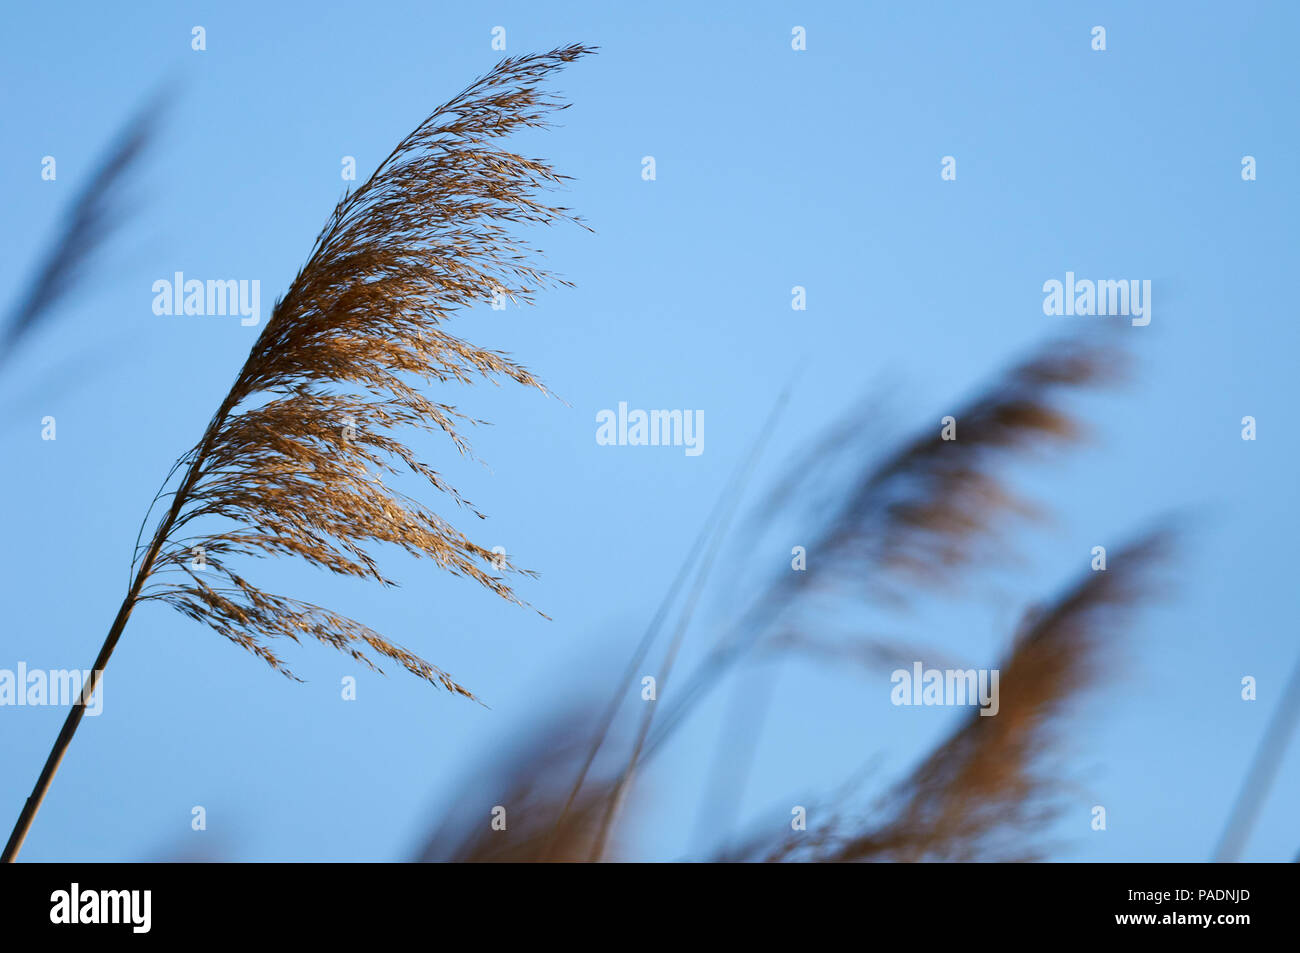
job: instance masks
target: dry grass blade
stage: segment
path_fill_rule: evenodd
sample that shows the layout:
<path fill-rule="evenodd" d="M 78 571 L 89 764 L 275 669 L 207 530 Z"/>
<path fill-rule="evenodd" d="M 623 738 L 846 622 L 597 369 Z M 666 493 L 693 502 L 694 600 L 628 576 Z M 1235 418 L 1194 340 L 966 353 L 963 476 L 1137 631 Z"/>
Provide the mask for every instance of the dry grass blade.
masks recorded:
<path fill-rule="evenodd" d="M 1053 816 L 1052 785 L 1039 763 L 1053 742 L 1053 726 L 1073 699 L 1097 680 L 1100 648 L 1117 633 L 1124 616 L 1150 593 L 1153 570 L 1170 549 L 1171 532 L 1159 529 L 1116 552 L 1107 572 L 1090 571 L 1049 604 L 1027 614 L 1007 660 L 1001 665 L 999 712 L 991 718 L 973 710 L 962 725 L 881 802 L 876 811 L 880 819 L 855 833 L 845 819 L 829 823 L 818 836 L 792 837 L 766 858 L 770 860 L 883 861 L 1027 860 L 1036 856 L 1026 834 Z"/>

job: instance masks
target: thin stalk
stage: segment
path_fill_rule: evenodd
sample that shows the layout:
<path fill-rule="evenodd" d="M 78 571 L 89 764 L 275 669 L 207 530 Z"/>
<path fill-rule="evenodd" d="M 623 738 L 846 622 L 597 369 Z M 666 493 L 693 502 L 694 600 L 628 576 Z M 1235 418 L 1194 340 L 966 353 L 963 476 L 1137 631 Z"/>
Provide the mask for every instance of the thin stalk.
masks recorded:
<path fill-rule="evenodd" d="M 785 407 L 794 380 L 783 391 L 772 408 L 737 477 L 733 494 L 713 531 L 712 543 L 701 564 L 662 665 L 656 688 L 660 692 L 666 686 L 680 648 L 717 556 L 727 536 L 744 491 L 775 425 Z M 645 710 L 627 765 L 620 775 L 606 803 L 605 811 L 596 836 L 590 859 L 598 862 L 604 854 L 612 825 L 637 769 L 653 720 L 657 702 Z"/>
<path fill-rule="evenodd" d="M 220 425 L 233 405 L 232 397 L 228 396 L 211 423 L 165 518 L 160 524 L 130 588 L 117 614 L 91 671 L 90 678 L 69 713 L 30 795 L 27 799 L 0 858 L 0 863 L 11 863 L 15 861 L 90 701 L 139 597 L 141 589 L 147 579 L 172 527 L 198 479 L 203 462 Z"/>
<path fill-rule="evenodd" d="M 552 828 L 542 858 L 548 859 L 565 821 L 585 783 L 595 759 L 608 736 L 615 718 L 636 675 L 640 668 L 681 589 L 723 515 L 728 510 L 728 501 L 739 497 L 752 461 L 745 461 L 736 469 L 705 521 L 635 650 L 602 716 L 586 755 L 564 805 Z M 752 455 L 762 443 L 756 443 Z M 774 415 L 769 421 L 769 425 L 776 421 Z"/>
<path fill-rule="evenodd" d="M 549 834 L 543 858 L 548 860 L 559 834 L 586 780 L 597 755 L 608 735 L 613 722 L 626 694 L 668 613 L 679 590 L 687 578 L 701 549 L 706 544 L 710 525 L 714 523 L 725 499 L 725 493 L 689 551 L 628 664 L 602 716 L 586 755 L 564 805 Z"/>
<path fill-rule="evenodd" d="M 725 856 L 730 846 L 734 823 L 720 823 L 713 810 L 716 805 L 731 804 L 738 810 L 754 765 L 758 746 L 779 672 L 779 659 L 773 663 L 771 672 L 756 678 L 756 688 L 742 682 L 735 685 L 722 732 L 718 736 L 711 780 L 702 798 L 697 817 L 694 843 L 705 844 L 711 840 L 719 846 L 714 854 Z M 728 757 L 728 747 L 734 751 L 733 757 Z"/>
<path fill-rule="evenodd" d="M 707 556 L 702 564 L 661 667 L 656 691 L 665 689 L 691 619 L 729 526 L 731 513 L 727 514 L 719 527 Z M 654 710 L 652 705 L 644 713 L 628 764 L 620 775 L 608 800 L 591 854 L 591 862 L 599 861 L 604 854 L 611 826 L 633 778 L 652 722 Z"/>
<path fill-rule="evenodd" d="M 125 598 L 91 671 L 90 677 L 64 723 L 31 794 L 27 799 L 3 852 L 0 862 L 11 863 L 15 861 L 50 785 L 102 676 L 102 672 L 117 644 L 134 604 L 141 578 L 137 578 L 136 584 Z"/>
<path fill-rule="evenodd" d="M 1283 692 L 1282 701 L 1272 717 L 1257 751 L 1213 858 L 1214 862 L 1234 862 L 1238 859 L 1252 829 L 1265 797 L 1272 785 L 1300 712 L 1300 661 L 1298 661 Z"/>

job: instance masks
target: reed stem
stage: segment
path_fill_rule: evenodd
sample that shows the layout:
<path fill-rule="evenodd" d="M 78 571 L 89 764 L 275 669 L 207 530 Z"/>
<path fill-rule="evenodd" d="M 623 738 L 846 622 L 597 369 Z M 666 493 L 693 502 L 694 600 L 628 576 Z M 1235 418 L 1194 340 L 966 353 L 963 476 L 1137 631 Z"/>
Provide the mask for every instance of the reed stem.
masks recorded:
<path fill-rule="evenodd" d="M 156 531 L 146 554 L 92 668 L 90 677 L 64 723 L 31 794 L 28 798 L 0 857 L 0 863 L 11 863 L 15 861 L 82 718 L 139 597 L 140 593 L 167 538 L 198 478 L 212 440 L 220 423 L 230 411 L 234 401 L 228 396 L 207 430 L 166 515 Z"/>
<path fill-rule="evenodd" d="M 62 760 L 85 713 L 85 709 L 99 684 L 103 670 L 116 646 L 132 610 L 142 577 L 137 577 L 137 584 L 123 602 L 121 607 L 95 662 L 88 681 L 83 687 L 81 694 L 69 713 L 30 795 L 27 800 L 4 849 L 0 862 L 11 863 L 15 861 Z"/>

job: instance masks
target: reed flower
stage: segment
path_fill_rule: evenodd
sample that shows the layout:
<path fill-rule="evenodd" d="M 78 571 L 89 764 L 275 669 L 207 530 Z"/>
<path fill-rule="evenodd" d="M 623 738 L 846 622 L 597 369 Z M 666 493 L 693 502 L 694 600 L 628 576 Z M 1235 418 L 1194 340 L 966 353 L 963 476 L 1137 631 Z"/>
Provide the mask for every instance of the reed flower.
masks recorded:
<path fill-rule="evenodd" d="M 393 544 L 519 603 L 505 576 L 517 568 L 473 540 L 432 508 L 384 484 L 383 476 L 407 469 L 469 514 L 482 515 L 403 441 L 410 430 L 440 431 L 461 454 L 470 451 L 461 429 L 473 420 L 453 405 L 426 397 L 419 386 L 506 379 L 545 391 L 538 379 L 506 354 L 475 346 L 449 329 L 452 318 L 496 295 L 527 303 L 539 289 L 565 283 L 541 267 L 521 228 L 579 220 L 566 209 L 545 203 L 544 194 L 565 181 L 547 163 L 506 150 L 499 141 L 521 129 L 543 128 L 564 104 L 545 90 L 545 82 L 557 70 L 592 50 L 578 45 L 505 60 L 426 118 L 392 152 L 365 183 L 340 200 L 199 440 L 174 466 L 154 502 L 167 501 L 150 536 L 136 547 L 132 580 L 80 702 L 74 706 L 5 850 L 12 860 L 133 609 L 147 600 L 171 605 L 292 677 L 275 641 L 317 640 L 375 668 L 378 656 L 460 696 L 474 696 L 444 671 L 366 626 L 327 608 L 267 591 L 250 580 L 241 565 L 250 557 L 289 554 L 331 572 L 392 585 L 373 552 L 376 544 Z"/>
<path fill-rule="evenodd" d="M 525 301 L 555 278 L 532 263 L 536 253 L 510 226 L 576 220 L 568 211 L 541 202 L 539 193 L 563 181 L 547 164 L 501 149 L 495 141 L 522 127 L 545 127 L 547 115 L 562 106 L 541 89 L 548 74 L 587 51 L 578 46 L 507 60 L 433 113 L 402 141 L 368 181 L 339 202 L 302 269 L 274 310 L 233 386 L 185 464 L 179 488 L 142 557 L 138 577 L 158 580 L 137 598 L 165 602 L 291 675 L 271 640 L 311 638 L 370 664 L 369 651 L 451 691 L 471 695 L 446 673 L 367 627 L 330 610 L 262 590 L 234 567 L 241 556 L 292 555 L 332 572 L 392 585 L 370 550 L 374 543 L 392 543 L 515 602 L 519 601 L 501 574 L 515 568 L 426 506 L 384 485 L 383 476 L 407 468 L 460 507 L 481 515 L 403 442 L 402 430 L 440 431 L 461 454 L 470 450 L 461 430 L 471 420 L 454 406 L 427 398 L 412 381 L 448 383 L 503 377 L 544 391 L 540 381 L 505 354 L 477 347 L 447 329 L 454 314 L 499 294 Z M 179 530 L 208 517 L 224 518 L 232 527 L 180 540 Z M 192 568 L 194 551 L 203 553 L 205 569 Z M 162 575 L 176 569 L 180 582 Z"/>

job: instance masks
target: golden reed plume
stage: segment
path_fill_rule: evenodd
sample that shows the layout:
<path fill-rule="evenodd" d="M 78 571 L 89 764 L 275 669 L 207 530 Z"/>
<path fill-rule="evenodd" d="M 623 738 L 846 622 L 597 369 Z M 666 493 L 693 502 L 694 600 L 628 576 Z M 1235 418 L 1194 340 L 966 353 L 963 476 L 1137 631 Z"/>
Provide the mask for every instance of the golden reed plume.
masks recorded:
<path fill-rule="evenodd" d="M 518 603 L 500 572 L 518 571 L 431 510 L 383 484 L 380 477 L 404 467 L 479 516 L 435 470 L 420 461 L 395 433 L 405 428 L 443 431 L 462 454 L 469 449 L 458 428 L 471 420 L 451 405 L 430 401 L 411 384 L 505 378 L 544 390 L 536 377 L 501 353 L 476 347 L 444 329 L 452 313 L 497 296 L 525 302 L 541 287 L 566 283 L 532 264 L 537 253 L 514 228 L 579 220 L 566 209 L 545 204 L 539 196 L 564 181 L 547 164 L 501 149 L 493 142 L 523 128 L 544 128 L 561 103 L 542 88 L 552 73 L 593 49 L 577 45 L 505 60 L 423 121 L 380 165 L 371 178 L 340 201 L 197 444 L 172 467 L 178 479 L 166 510 L 145 545 L 137 547 L 132 582 L 81 698 L 71 712 L 3 854 L 13 860 L 133 608 L 153 599 L 177 608 L 291 676 L 271 640 L 313 638 L 372 666 L 369 651 L 455 693 L 474 697 L 442 670 L 359 623 L 316 605 L 263 591 L 234 569 L 236 558 L 286 553 L 338 574 L 370 578 L 390 586 L 368 547 L 391 542 Z M 181 538 L 181 529 L 212 517 L 234 525 Z M 200 552 L 202 572 L 190 564 Z"/>

